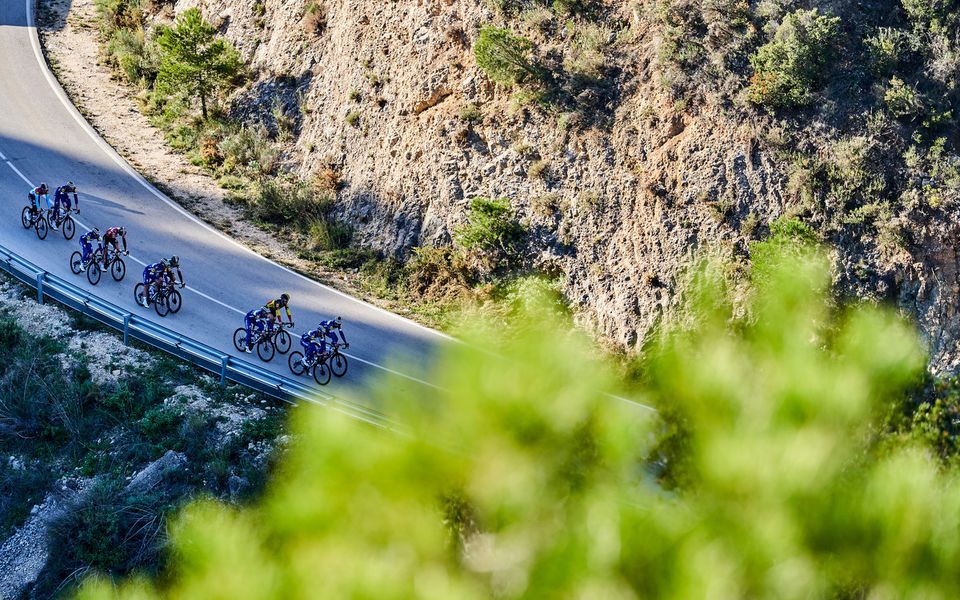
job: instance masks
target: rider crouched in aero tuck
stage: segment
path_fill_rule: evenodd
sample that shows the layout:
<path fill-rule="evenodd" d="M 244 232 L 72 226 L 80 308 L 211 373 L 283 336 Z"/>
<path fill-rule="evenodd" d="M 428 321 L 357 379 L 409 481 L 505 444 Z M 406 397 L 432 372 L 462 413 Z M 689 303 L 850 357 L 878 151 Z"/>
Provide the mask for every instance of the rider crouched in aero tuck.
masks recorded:
<path fill-rule="evenodd" d="M 140 300 L 141 305 L 145 307 L 149 305 L 150 288 L 162 285 L 175 283 L 178 277 L 181 288 L 185 285 L 179 263 L 179 257 L 175 255 L 168 259 L 163 259 L 159 262 L 148 265 L 144 270 L 143 275 L 143 295 Z"/>
<path fill-rule="evenodd" d="M 258 335 L 263 333 L 266 329 L 267 325 L 268 314 L 266 308 L 263 307 L 249 311 L 245 316 L 244 321 L 246 333 L 244 352 L 252 353 L 252 330 L 256 329 Z"/>
<path fill-rule="evenodd" d="M 61 204 L 68 211 L 72 210 L 72 205 L 70 195 L 73 194 L 73 202 L 76 206 L 76 210 L 79 214 L 79 204 L 76 187 L 72 181 L 66 184 L 57 188 L 54 195 L 53 210 L 53 221 L 51 225 L 54 230 L 58 230 L 60 219 L 60 210 Z"/>
<path fill-rule="evenodd" d="M 103 255 L 104 269 L 109 268 L 108 256 L 107 250 L 112 246 L 114 250 L 117 254 L 129 255 L 126 238 L 126 231 L 125 227 L 111 227 L 104 232 L 103 239 L 103 244 L 104 250 Z M 120 250 L 120 240 L 123 245 L 123 250 Z"/>
<path fill-rule="evenodd" d="M 49 198 L 49 192 L 45 183 L 41 183 L 40 185 L 28 191 L 28 200 L 31 208 L 31 212 L 34 216 L 42 210 L 40 200 L 43 199 L 47 206 L 47 208 L 51 208 L 51 204 Z"/>
<path fill-rule="evenodd" d="M 80 237 L 79 243 L 80 243 L 82 250 L 80 270 L 85 271 L 91 258 L 91 254 L 95 252 L 93 249 L 93 242 L 97 242 L 97 251 L 102 251 L 102 239 L 98 228 L 95 227 L 90 231 Z"/>

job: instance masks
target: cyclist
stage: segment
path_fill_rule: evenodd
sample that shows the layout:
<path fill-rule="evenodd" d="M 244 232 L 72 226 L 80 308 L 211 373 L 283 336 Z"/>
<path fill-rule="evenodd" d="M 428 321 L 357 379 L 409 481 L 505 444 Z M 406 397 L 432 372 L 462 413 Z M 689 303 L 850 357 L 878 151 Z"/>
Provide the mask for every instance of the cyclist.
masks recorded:
<path fill-rule="evenodd" d="M 69 194 L 73 193 L 73 201 L 76 205 L 76 211 L 79 212 L 79 204 L 76 187 L 72 181 L 66 184 L 57 188 L 54 195 L 53 210 L 53 221 L 51 225 L 54 230 L 58 230 L 58 225 L 60 218 L 60 208 L 63 204 L 67 211 L 71 210 L 71 202 Z"/>
<path fill-rule="evenodd" d="M 278 320 L 282 326 L 282 320 L 281 309 L 285 309 L 290 326 L 294 325 L 288 305 L 289 301 L 289 294 L 283 293 L 278 299 L 270 301 L 263 307 L 268 313 L 268 330 L 272 332 L 275 324 Z"/>
<path fill-rule="evenodd" d="M 312 363 L 314 357 L 318 352 L 322 354 L 321 350 L 317 343 L 319 341 L 321 345 L 325 345 L 323 339 L 324 333 L 319 326 L 318 327 L 305 333 L 301 337 L 300 342 L 304 350 L 304 357 L 300 360 L 301 364 L 305 367 Z"/>
<path fill-rule="evenodd" d="M 31 216 L 34 217 L 41 211 L 40 201 L 41 197 L 47 204 L 47 208 L 51 208 L 49 197 L 49 191 L 45 183 L 42 183 L 38 186 L 31 189 L 28 193 L 28 198 L 31 209 Z"/>
<path fill-rule="evenodd" d="M 126 239 L 126 228 L 122 227 L 111 227 L 104 232 L 103 239 L 104 252 L 103 253 L 104 269 L 109 268 L 107 251 L 111 245 L 117 254 L 129 255 Z M 123 243 L 123 251 L 120 250 L 118 237 Z"/>
<path fill-rule="evenodd" d="M 151 287 L 158 287 L 164 284 L 174 284 L 176 279 L 173 269 L 176 268 L 176 275 L 179 276 L 180 287 L 184 286 L 183 278 L 179 266 L 179 257 L 175 255 L 168 259 L 164 258 L 159 262 L 149 265 L 144 269 L 143 276 L 143 290 L 140 302 L 142 306 L 147 307 Z"/>
<path fill-rule="evenodd" d="M 340 339 L 345 349 L 350 346 L 345 339 L 342 329 L 342 318 L 339 316 L 334 319 L 321 321 L 318 326 L 318 330 L 322 330 L 323 334 L 321 338 L 321 346 L 320 351 L 323 355 L 326 351 L 326 338 L 330 338 L 332 344 L 338 344 L 337 333 L 339 332 Z"/>
<path fill-rule="evenodd" d="M 266 309 L 262 307 L 250 311 L 246 314 L 244 320 L 246 332 L 245 348 L 244 351 L 251 354 L 253 348 L 252 339 L 252 329 L 256 328 L 258 334 L 262 334 L 266 328 L 266 322 L 268 317 L 268 313 Z"/>
<path fill-rule="evenodd" d="M 85 271 L 88 265 L 88 261 L 91 257 L 91 253 L 95 253 L 97 251 L 102 251 L 103 247 L 99 229 L 95 227 L 92 230 L 81 236 L 79 242 L 82 248 L 82 253 L 80 270 Z M 94 252 L 92 245 L 95 240 L 97 243 L 97 250 Z"/>

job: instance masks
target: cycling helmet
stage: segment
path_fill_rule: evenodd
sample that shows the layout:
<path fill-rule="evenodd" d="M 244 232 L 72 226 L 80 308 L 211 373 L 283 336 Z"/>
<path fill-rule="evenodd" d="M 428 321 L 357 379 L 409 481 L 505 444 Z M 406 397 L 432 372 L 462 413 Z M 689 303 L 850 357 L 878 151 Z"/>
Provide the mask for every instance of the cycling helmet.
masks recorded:
<path fill-rule="evenodd" d="M 66 187 L 68 192 L 75 192 L 77 191 L 74 183 L 75 182 L 69 181 Z"/>
<path fill-rule="evenodd" d="M 92 232 L 99 236 L 100 235 L 100 231 L 98 227 L 94 227 L 92 230 Z"/>
<path fill-rule="evenodd" d="M 335 320 L 334 326 L 337 328 L 341 328 L 342 326 L 342 318 L 341 316 L 337 316 Z"/>
<path fill-rule="evenodd" d="M 48 189 L 45 183 L 41 183 L 39 187 L 39 189 L 40 193 L 44 194 L 48 192 Z"/>
<path fill-rule="evenodd" d="M 126 235 L 126 231 L 125 227 L 121 226 L 118 231 L 119 235 L 124 236 Z"/>
<path fill-rule="evenodd" d="M 164 258 L 160 261 L 163 266 L 169 266 L 169 262 L 168 259 Z"/>
<path fill-rule="evenodd" d="M 290 296 L 286 293 L 282 293 L 284 294 L 281 294 L 280 299 L 282 303 L 287 304 L 289 301 Z"/>
<path fill-rule="evenodd" d="M 177 255 L 173 255 L 169 260 L 169 265 L 173 267 L 177 267 L 179 264 L 179 258 Z"/>

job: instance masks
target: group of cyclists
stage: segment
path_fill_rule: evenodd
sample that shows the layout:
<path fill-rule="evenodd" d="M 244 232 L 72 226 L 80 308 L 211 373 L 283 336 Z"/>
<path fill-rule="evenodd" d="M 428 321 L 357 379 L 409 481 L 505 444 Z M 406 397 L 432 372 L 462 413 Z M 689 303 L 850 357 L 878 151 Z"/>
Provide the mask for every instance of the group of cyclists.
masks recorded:
<path fill-rule="evenodd" d="M 45 202 L 51 229 L 57 230 L 63 219 L 71 210 L 79 213 L 79 202 L 77 188 L 72 181 L 55 189 L 53 202 L 49 198 L 49 190 L 44 182 L 27 192 L 32 219 L 43 213 L 41 201 Z M 300 365 L 308 368 L 328 356 L 328 348 L 349 347 L 342 330 L 342 320 L 339 316 L 334 319 L 321 321 L 315 328 L 303 334 L 299 340 L 304 350 Z M 101 233 L 97 226 L 81 236 L 79 240 L 82 249 L 80 270 L 84 272 L 96 257 L 102 257 L 105 269 L 109 268 L 108 250 L 112 248 L 115 254 L 129 255 L 125 226 L 114 226 Z M 282 311 L 286 312 L 289 328 L 294 326 L 289 306 L 290 295 L 283 293 L 279 298 L 272 300 L 261 307 L 247 312 L 244 322 L 246 332 L 244 352 L 252 353 L 254 333 L 259 337 L 272 334 L 277 326 L 283 327 Z M 181 288 L 185 286 L 178 255 L 174 255 L 147 266 L 143 272 L 143 287 L 137 301 L 144 307 L 148 307 L 151 290 L 158 290 L 164 286 L 174 286 L 178 281 Z"/>
<path fill-rule="evenodd" d="M 244 320 L 246 332 L 244 352 L 252 353 L 254 332 L 259 336 L 272 334 L 277 326 L 283 327 L 283 316 L 281 311 L 285 311 L 290 328 L 294 326 L 289 306 L 290 296 L 284 292 L 279 298 L 269 301 L 262 307 L 249 311 L 245 316 Z M 342 330 L 342 320 L 339 316 L 334 319 L 321 321 L 315 328 L 301 335 L 300 343 L 304 350 L 304 356 L 301 360 L 301 365 L 307 367 L 314 364 L 327 355 L 328 349 L 327 338 L 331 345 L 341 345 L 345 348 L 349 347 Z"/>

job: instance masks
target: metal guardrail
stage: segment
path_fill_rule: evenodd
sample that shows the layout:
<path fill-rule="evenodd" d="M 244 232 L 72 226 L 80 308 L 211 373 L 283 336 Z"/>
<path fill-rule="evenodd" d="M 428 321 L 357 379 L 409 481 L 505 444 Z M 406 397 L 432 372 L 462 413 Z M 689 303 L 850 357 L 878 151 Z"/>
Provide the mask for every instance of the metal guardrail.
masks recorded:
<path fill-rule="evenodd" d="M 292 404 L 300 400 L 328 407 L 356 419 L 382 428 L 398 431 L 403 429 L 382 414 L 372 409 L 342 400 L 313 386 L 272 373 L 257 365 L 244 361 L 152 322 L 105 301 L 31 263 L 0 245 L 0 268 L 21 281 L 37 289 L 38 303 L 44 304 L 45 298 L 50 298 L 122 332 L 125 345 L 131 338 L 141 341 L 202 368 L 220 375 L 222 385 L 229 380 L 246 386 Z"/>

